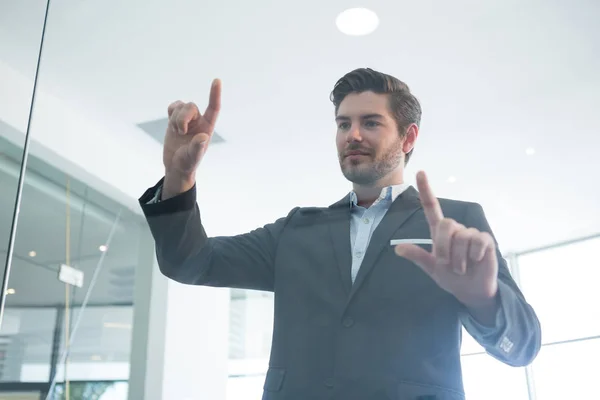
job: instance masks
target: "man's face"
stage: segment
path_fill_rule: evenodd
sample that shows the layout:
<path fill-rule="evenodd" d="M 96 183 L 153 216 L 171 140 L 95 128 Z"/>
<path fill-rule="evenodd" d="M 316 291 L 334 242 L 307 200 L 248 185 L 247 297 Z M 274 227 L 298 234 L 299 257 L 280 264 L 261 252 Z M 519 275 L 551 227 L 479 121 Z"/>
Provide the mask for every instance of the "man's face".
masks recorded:
<path fill-rule="evenodd" d="M 367 92 L 349 94 L 341 103 L 336 116 L 337 130 L 336 141 L 340 166 L 345 177 L 351 182 L 362 185 L 368 185 L 373 184 L 400 166 L 403 161 L 403 147 L 405 147 L 405 141 L 399 134 L 397 125 L 389 110 L 387 95 L 367 91 Z"/>

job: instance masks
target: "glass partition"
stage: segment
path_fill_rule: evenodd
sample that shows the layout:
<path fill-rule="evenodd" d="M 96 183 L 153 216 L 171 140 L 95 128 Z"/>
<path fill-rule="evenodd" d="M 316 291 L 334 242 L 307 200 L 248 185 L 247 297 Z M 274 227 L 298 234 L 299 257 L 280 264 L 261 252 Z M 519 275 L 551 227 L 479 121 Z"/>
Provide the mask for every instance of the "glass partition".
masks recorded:
<path fill-rule="evenodd" d="M 0 0 L 0 188 L 0 270 L 6 290 L 1 293 L 3 313 L 0 329 L 0 398 L 33 396 L 37 399 L 90 399 L 121 400 L 127 397 L 133 311 L 133 293 L 141 237 L 150 234 L 134 198 L 125 195 L 89 164 L 101 170 L 115 165 L 110 153 L 97 151 L 100 140 L 90 140 L 89 128 L 97 125 L 80 119 L 76 99 L 57 88 L 62 83 L 56 74 L 57 69 L 64 71 L 65 59 L 62 22 L 77 5 L 71 2 L 53 2 L 45 20 L 48 2 L 35 0 L 25 2 Z M 39 59 L 44 22 L 47 22 L 42 55 Z M 74 131 L 82 141 L 72 140 Z M 22 196 L 17 206 L 18 187 Z"/>
<path fill-rule="evenodd" d="M 363 54 L 409 82 L 425 99 L 429 125 L 411 168 L 430 165 L 437 169 L 436 186 L 457 198 L 489 201 L 505 236 L 515 235 L 512 246 L 532 232 L 510 226 L 512 221 L 539 222 L 536 241 L 555 227 L 547 215 L 528 215 L 539 202 L 529 199 L 522 208 L 512 210 L 510 193 L 530 190 L 529 176 L 548 175 L 557 160 L 585 171 L 583 160 L 593 159 L 595 146 L 586 141 L 597 124 L 591 122 L 595 75 L 577 68 L 596 65 L 591 58 L 575 56 L 592 45 L 584 39 L 594 35 L 560 36 L 577 30 L 559 20 L 540 31 L 566 40 L 530 66 L 510 63 L 531 53 L 519 30 L 510 43 L 472 34 L 496 9 L 474 10 L 472 25 L 455 23 L 460 29 L 445 36 L 453 43 L 470 43 L 463 53 L 437 47 L 438 40 L 415 39 L 402 49 L 400 61 L 390 58 L 389 45 L 380 38 L 397 36 L 390 30 L 373 43 L 340 36 L 328 41 L 338 9 L 330 4 L 318 13 L 282 2 L 261 8 L 249 1 L 206 7 L 198 2 L 88 1 L 0 0 L 0 271 L 5 286 L 0 293 L 3 313 L 0 328 L 0 397 L 121 400 L 127 397 L 134 307 L 133 294 L 141 244 L 149 233 L 135 198 L 150 180 L 162 177 L 161 153 L 168 104 L 174 100 L 196 101 L 203 109 L 212 77 L 224 79 L 224 113 L 203 168 L 201 206 L 210 235 L 229 235 L 247 231 L 284 215 L 296 205 L 329 204 L 345 194 L 349 186 L 339 175 L 332 133 L 332 109 L 327 96 L 334 80 L 357 65 L 349 53 Z M 467 400 L 543 400 L 599 396 L 592 374 L 598 369 L 600 330 L 598 237 L 516 255 L 513 274 L 539 315 L 543 328 L 543 349 L 531 368 L 509 368 L 492 359 L 465 331 L 461 352 Z M 228 400 L 261 396 L 272 338 L 273 294 L 252 291 L 231 290 Z M 564 132 L 579 133 L 580 149 L 558 155 L 549 147 L 550 127 L 557 138 Z M 583 191 L 579 208 L 593 210 L 593 192 Z M 489 38 L 504 38 L 506 24 L 502 21 Z M 238 203 L 240 192 L 245 194 L 243 210 L 228 214 Z M 303 110 L 301 123 L 289 119 L 290 111 Z M 572 221 L 567 208 L 559 216 L 566 227 Z M 476 117 L 465 130 L 463 110 Z M 553 211 L 562 210 L 564 197 L 556 197 Z M 556 180 L 570 184 L 568 168 Z M 581 104 L 566 107 L 564 99 L 581 99 Z M 385 30 L 404 25 L 382 20 Z M 554 188 L 556 179 L 547 179 L 541 187 Z M 543 7 L 550 14 L 561 14 L 561 8 Z M 444 21 L 429 18 L 432 30 Z M 316 178 L 322 180 L 317 191 L 310 191 Z M 475 143 L 483 151 L 474 151 L 464 143 Z M 448 59 L 442 63 L 432 58 L 437 53 Z M 491 93 L 499 97 L 498 103 L 488 103 Z M 323 19 L 306 23 L 312 13 Z M 447 132 L 465 135 L 459 142 Z M 45 21 L 44 51 L 39 58 Z M 534 75 L 537 67 L 544 66 L 544 75 Z M 507 163 L 497 153 L 519 161 Z M 499 186 L 507 189 L 501 198 L 496 193 Z M 563 81 L 568 90 L 553 90 Z M 547 117 L 564 116 L 557 124 Z M 416 14 L 425 16 L 428 11 L 421 7 Z M 326 50 L 311 45 L 323 41 Z M 544 133 L 523 137 L 525 131 Z M 508 143 L 518 143 L 518 154 Z M 308 73 L 318 64 L 319 74 Z M 509 163 L 511 169 L 497 173 Z"/>
<path fill-rule="evenodd" d="M 27 3 L 1 0 L 0 5 L 0 186 L 1 190 L 0 201 L 0 281 L 6 275 L 10 259 L 9 255 L 10 251 L 9 247 L 15 214 L 20 172 L 22 165 L 33 95 L 33 91 L 40 46 L 41 35 L 45 12 L 45 2 L 36 0 Z M 0 293 L 0 309 L 3 302 L 3 293 Z M 10 165 L 10 168 L 2 168 L 1 165 Z"/>
<path fill-rule="evenodd" d="M 142 235 L 147 233 L 141 217 L 122 205 L 104 196 L 93 188 L 35 156 L 30 154 L 24 185 L 11 270 L 5 302 L 5 317 L 0 332 L 3 343 L 5 356 L 0 382 L 46 383 L 45 391 L 51 389 L 56 396 L 69 390 L 70 382 L 126 382 L 128 378 L 133 308 L 133 290 L 139 253 L 138 245 Z M 17 167 L 7 162 L 0 164 L 0 171 L 14 171 Z M 67 276 L 61 276 L 61 270 L 66 265 L 72 269 Z M 77 392 L 81 386 L 74 385 L 79 388 L 69 395 L 69 399 L 78 400 Z M 112 384 L 91 385 L 108 389 Z M 74 276 L 82 276 L 81 283 L 72 280 Z"/>
<path fill-rule="evenodd" d="M 20 381 L 22 364 L 38 364 L 43 366 L 33 381 L 47 382 L 49 378 L 49 367 L 53 350 L 53 340 L 57 313 L 56 309 L 41 306 L 33 307 L 5 307 L 5 302 L 16 290 L 5 281 L 11 264 L 14 268 L 15 258 L 11 256 L 12 246 L 15 242 L 14 228 L 19 180 L 24 162 L 24 152 L 29 125 L 42 31 L 45 16 L 46 2 L 42 0 L 23 2 L 0 0 L 0 283 L 0 377 L 0 398 L 40 399 L 44 387 L 29 387 L 7 383 Z"/>

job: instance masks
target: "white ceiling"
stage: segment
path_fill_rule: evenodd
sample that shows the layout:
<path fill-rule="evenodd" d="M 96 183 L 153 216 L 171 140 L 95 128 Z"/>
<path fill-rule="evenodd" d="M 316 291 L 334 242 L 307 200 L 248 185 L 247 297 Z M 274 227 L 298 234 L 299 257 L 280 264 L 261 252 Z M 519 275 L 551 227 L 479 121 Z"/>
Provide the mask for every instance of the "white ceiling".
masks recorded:
<path fill-rule="evenodd" d="M 410 181 L 418 168 L 428 170 L 438 195 L 482 202 L 504 251 L 515 251 L 600 231 L 599 189 L 600 165 L 596 152 L 600 145 L 600 114 L 595 111 L 600 102 L 600 1 L 516 1 L 434 0 L 394 2 L 379 0 L 360 3 L 340 0 L 295 2 L 264 0 L 249 2 L 226 0 L 220 2 L 127 0 L 88 1 L 52 0 L 40 80 L 43 88 L 71 102 L 101 109 L 132 124 L 164 117 L 166 106 L 174 99 L 192 100 L 204 104 L 212 77 L 224 79 L 223 110 L 217 129 L 228 142 L 208 154 L 204 170 L 232 183 L 228 190 L 250 193 L 247 205 L 265 217 L 250 220 L 271 220 L 273 211 L 306 204 L 325 205 L 343 196 L 349 187 L 338 170 L 334 146 L 333 109 L 327 97 L 337 78 L 354 68 L 367 66 L 387 72 L 407 82 L 421 102 L 424 110 L 421 134 L 409 169 Z M 24 73 L 32 74 L 44 3 L 0 1 L 0 37 L 0 57 Z M 380 28 L 368 37 L 349 37 L 337 32 L 334 21 L 338 12 L 353 6 L 368 6 L 380 15 Z M 527 157 L 525 148 L 534 147 L 537 154 Z M 448 176 L 456 176 L 456 183 L 447 183 Z"/>

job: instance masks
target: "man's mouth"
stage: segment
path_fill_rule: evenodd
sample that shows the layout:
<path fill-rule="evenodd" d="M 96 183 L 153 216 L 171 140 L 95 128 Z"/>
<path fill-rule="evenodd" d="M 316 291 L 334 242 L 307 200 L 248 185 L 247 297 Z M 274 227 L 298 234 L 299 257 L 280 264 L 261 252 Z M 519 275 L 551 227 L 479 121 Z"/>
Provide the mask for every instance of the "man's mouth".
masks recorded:
<path fill-rule="evenodd" d="M 363 151 L 350 151 L 346 153 L 346 157 L 351 157 L 364 156 L 368 156 L 369 154 Z"/>

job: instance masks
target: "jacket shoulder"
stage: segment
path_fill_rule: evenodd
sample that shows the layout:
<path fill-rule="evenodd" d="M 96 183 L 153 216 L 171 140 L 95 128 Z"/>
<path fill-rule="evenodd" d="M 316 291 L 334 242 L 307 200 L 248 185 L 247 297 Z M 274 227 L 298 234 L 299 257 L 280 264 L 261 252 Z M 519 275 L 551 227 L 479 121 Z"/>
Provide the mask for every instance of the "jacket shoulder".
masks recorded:
<path fill-rule="evenodd" d="M 457 217 L 461 218 L 466 215 L 468 210 L 473 210 L 482 208 L 480 204 L 475 202 L 458 200 L 445 198 L 438 198 L 442 210 L 446 216 L 452 216 L 455 220 Z"/>

